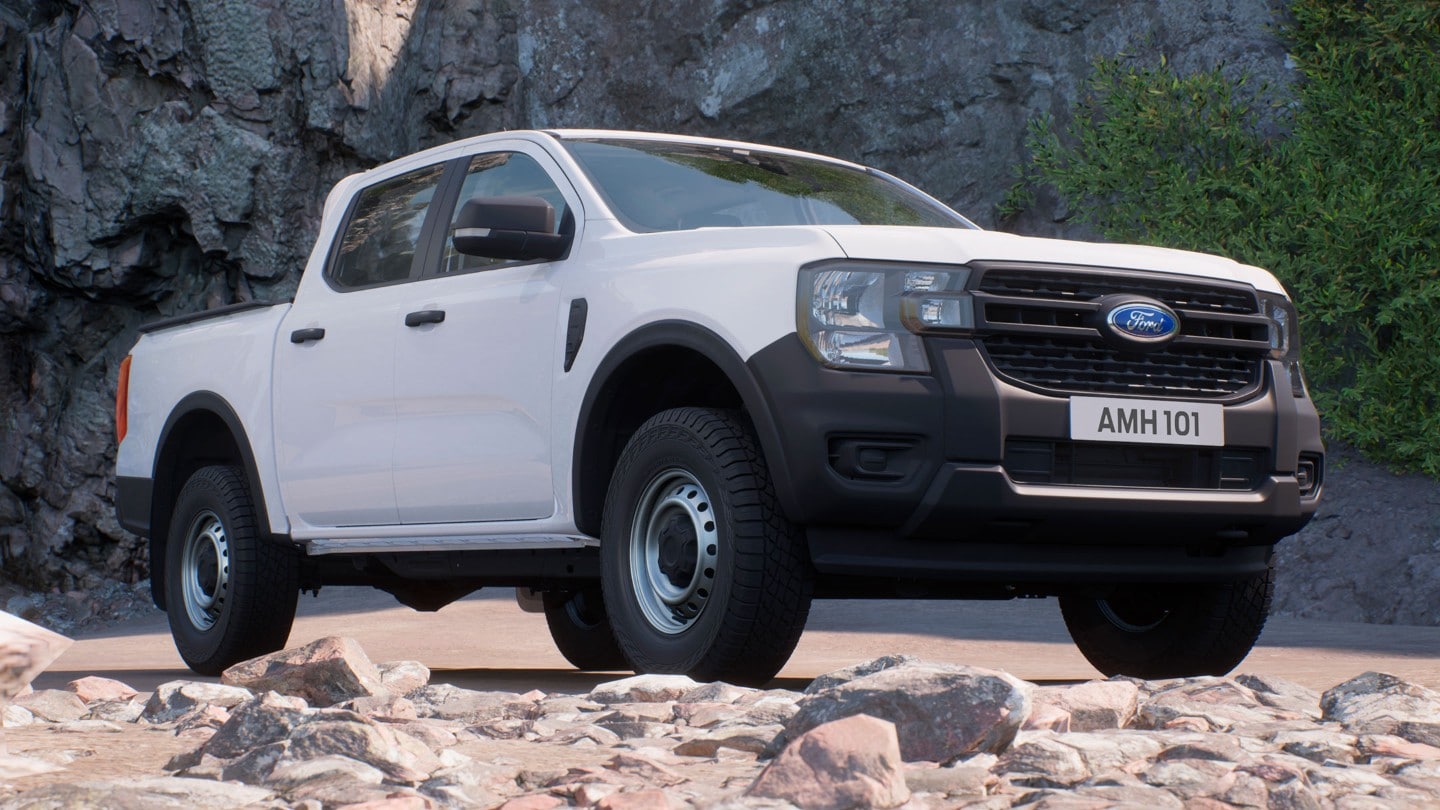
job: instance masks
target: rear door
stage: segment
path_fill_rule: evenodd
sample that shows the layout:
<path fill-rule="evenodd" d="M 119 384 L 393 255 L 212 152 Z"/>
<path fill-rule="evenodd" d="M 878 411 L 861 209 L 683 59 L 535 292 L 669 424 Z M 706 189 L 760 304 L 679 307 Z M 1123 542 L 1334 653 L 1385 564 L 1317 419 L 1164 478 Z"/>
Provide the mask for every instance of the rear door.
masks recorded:
<path fill-rule="evenodd" d="M 402 314 L 424 322 L 399 331 L 395 374 L 396 428 L 393 471 L 400 521 L 425 524 L 535 519 L 551 516 L 556 502 L 551 467 L 552 384 L 561 367 L 562 300 L 559 285 L 567 260 L 519 262 L 469 257 L 454 251 L 449 224 L 469 198 L 520 195 L 541 196 L 556 209 L 557 231 L 574 230 L 582 221 L 575 192 L 548 154 L 533 144 L 517 141 L 491 145 L 466 161 L 458 195 L 445 206 L 431 245 L 431 265 L 422 279 L 407 286 Z"/>
<path fill-rule="evenodd" d="M 380 525 L 399 523 L 391 466 L 395 435 L 395 350 L 406 286 L 420 273 L 417 251 L 429 212 L 445 175 L 446 164 L 440 163 L 383 180 L 357 193 L 331 254 L 322 280 L 308 280 L 280 328 L 274 360 L 274 412 L 276 461 L 288 514 L 313 527 Z"/>

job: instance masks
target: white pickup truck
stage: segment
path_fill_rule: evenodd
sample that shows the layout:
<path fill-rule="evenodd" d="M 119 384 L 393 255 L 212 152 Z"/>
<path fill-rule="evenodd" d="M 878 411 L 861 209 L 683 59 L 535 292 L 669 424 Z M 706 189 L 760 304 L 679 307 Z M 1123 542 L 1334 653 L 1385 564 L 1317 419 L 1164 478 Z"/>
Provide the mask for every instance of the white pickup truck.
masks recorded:
<path fill-rule="evenodd" d="M 333 584 L 371 584 L 419 610 L 434 610 L 482 586 L 515 586 L 524 606 L 544 610 L 558 648 L 579 668 L 671 672 L 751 684 L 771 679 L 793 652 L 813 597 L 1058 598 L 1076 645 L 1101 672 L 1156 677 L 1228 672 L 1250 651 L 1270 606 L 1273 545 L 1312 517 L 1322 487 L 1324 448 L 1299 365 L 1295 309 L 1272 274 L 1225 259 L 1158 248 L 1045 240 L 986 232 L 917 189 L 876 170 L 803 152 L 727 141 L 608 131 L 501 132 L 432 149 L 342 180 L 328 197 L 318 239 L 292 303 L 246 303 L 149 324 L 122 368 L 117 405 L 117 509 L 122 525 L 149 538 L 153 591 L 187 665 L 204 674 L 284 646 L 299 592 Z"/>

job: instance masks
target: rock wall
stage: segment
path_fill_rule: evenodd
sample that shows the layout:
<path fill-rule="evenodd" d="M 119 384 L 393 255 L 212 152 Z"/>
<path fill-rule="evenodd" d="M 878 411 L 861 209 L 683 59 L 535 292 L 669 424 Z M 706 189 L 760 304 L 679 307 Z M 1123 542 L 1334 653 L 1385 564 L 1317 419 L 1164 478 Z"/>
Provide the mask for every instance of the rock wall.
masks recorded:
<path fill-rule="evenodd" d="M 114 520 L 112 406 L 117 367 L 144 320 L 233 301 L 287 296 L 309 249 L 326 191 L 341 176 L 426 146 L 501 128 L 567 126 L 637 128 L 730 136 L 822 151 L 868 163 L 915 181 L 987 226 L 1020 160 L 1025 123 L 1042 112 L 1064 119 L 1095 57 L 1128 54 L 1148 61 L 1163 53 L 1182 70 L 1222 63 L 1282 86 L 1290 80 L 1274 29 L 1284 5 L 1276 0 L 1235 0 L 1199 4 L 1178 0 L 1018 0 L 1003 3 L 837 0 L 768 3 L 755 0 L 495 0 L 0 0 L 0 557 L 5 576 L 42 587 L 90 588 L 103 576 L 134 580 L 147 574 L 143 550 Z M 1030 233 L 1074 235 L 1065 211 L 1043 205 L 1009 227 Z"/>

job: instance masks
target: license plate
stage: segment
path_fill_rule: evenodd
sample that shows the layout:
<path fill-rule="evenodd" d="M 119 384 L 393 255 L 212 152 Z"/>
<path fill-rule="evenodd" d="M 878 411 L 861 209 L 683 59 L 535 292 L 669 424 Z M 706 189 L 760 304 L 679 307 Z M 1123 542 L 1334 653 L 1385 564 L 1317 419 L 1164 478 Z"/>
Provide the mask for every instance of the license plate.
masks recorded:
<path fill-rule="evenodd" d="M 1224 445 L 1224 423 L 1223 406 L 1216 403 L 1164 402 L 1106 397 L 1072 397 L 1070 401 L 1070 436 L 1074 440 L 1176 445 L 1219 446 Z"/>

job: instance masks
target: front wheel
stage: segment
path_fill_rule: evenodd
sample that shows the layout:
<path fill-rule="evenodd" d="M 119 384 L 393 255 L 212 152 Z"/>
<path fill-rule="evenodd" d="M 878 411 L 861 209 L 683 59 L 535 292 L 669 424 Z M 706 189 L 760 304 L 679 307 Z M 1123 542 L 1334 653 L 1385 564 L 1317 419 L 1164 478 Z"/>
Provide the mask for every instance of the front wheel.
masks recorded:
<path fill-rule="evenodd" d="M 294 551 L 262 537 L 249 488 L 240 470 L 233 466 L 208 466 L 194 472 L 183 488 L 175 504 L 166 551 L 165 579 L 167 612 L 174 642 L 182 659 L 195 673 L 215 676 L 234 663 L 281 649 L 289 637 L 298 598 L 298 567 Z"/>
<path fill-rule="evenodd" d="M 1260 575 L 1231 583 L 1119 587 L 1102 598 L 1063 595 L 1059 600 L 1062 615 L 1074 642 L 1090 663 L 1107 676 L 1123 675 L 1151 679 L 1227 674 L 1246 657 L 1257 641 L 1268 616 L 1273 590 L 1273 567 Z"/>
<path fill-rule="evenodd" d="M 617 465 L 606 500 L 602 531 L 602 584 L 607 611 L 620 646 L 636 672 L 684 673 L 701 680 L 722 680 L 743 684 L 765 683 L 777 673 L 792 653 L 808 616 L 814 578 L 803 536 L 781 513 L 754 430 L 738 415 L 706 408 L 676 408 L 651 417 L 630 439 Z"/>

